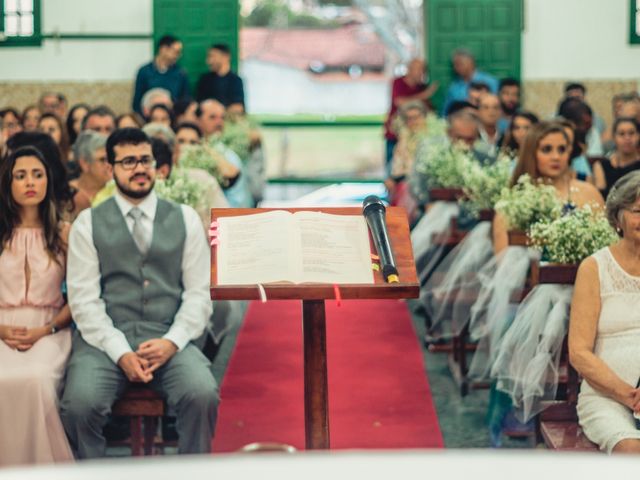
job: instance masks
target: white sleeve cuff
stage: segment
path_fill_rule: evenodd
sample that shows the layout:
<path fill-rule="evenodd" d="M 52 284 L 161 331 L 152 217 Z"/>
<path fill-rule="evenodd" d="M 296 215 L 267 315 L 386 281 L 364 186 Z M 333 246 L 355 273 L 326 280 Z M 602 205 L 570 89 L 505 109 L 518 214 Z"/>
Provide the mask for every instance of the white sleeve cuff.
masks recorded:
<path fill-rule="evenodd" d="M 188 343 L 189 343 L 191 339 L 191 335 L 182 328 L 174 324 L 170 329 L 163 337 L 176 345 L 179 351 L 183 350 Z"/>
<path fill-rule="evenodd" d="M 103 347 L 104 351 L 111 359 L 116 365 L 119 360 L 123 355 L 132 351 L 131 347 L 126 340 L 123 335 L 118 335 L 111 338 L 104 342 Z"/>

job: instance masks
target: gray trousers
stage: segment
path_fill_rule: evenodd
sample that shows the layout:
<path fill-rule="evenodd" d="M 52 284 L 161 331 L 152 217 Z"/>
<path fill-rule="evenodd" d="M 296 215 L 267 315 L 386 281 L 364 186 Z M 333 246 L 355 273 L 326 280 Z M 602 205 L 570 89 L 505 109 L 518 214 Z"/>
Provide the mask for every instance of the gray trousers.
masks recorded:
<path fill-rule="evenodd" d="M 129 382 L 124 373 L 105 353 L 89 345 L 75 332 L 72 354 L 67 369 L 66 383 L 60 409 L 62 422 L 77 458 L 95 458 L 105 456 L 106 443 L 102 430 L 108 419 L 113 404 L 124 391 Z M 211 451 L 211 443 L 215 428 L 219 400 L 217 384 L 209 369 L 210 364 L 201 352 L 192 344 L 188 344 L 183 350 L 178 352 L 164 365 L 154 372 L 154 378 L 148 385 L 164 397 L 170 409 L 177 413 L 178 453 L 206 453 Z"/>

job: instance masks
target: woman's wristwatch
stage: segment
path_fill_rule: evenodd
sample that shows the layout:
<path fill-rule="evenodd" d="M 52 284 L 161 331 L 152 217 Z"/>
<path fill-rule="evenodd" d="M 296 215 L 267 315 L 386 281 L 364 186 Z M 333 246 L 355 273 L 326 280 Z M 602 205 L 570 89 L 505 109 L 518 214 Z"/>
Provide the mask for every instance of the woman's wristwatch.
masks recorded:
<path fill-rule="evenodd" d="M 51 327 L 50 334 L 52 335 L 56 333 L 60 330 L 55 324 L 54 322 L 51 323 Z"/>

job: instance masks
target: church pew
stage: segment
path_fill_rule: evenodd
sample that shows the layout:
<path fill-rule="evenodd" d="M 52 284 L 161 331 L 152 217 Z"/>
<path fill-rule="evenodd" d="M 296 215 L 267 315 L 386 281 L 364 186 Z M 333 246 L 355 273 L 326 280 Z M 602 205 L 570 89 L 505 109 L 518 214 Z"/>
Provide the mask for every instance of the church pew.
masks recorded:
<path fill-rule="evenodd" d="M 539 435 L 549 449 L 564 451 L 598 451 L 598 447 L 585 437 L 578 423 L 576 408 L 580 380 L 578 374 L 569 362 L 567 338 L 565 337 L 562 349 L 561 366 L 566 372 L 564 377 L 559 377 L 559 389 L 563 385 L 565 399 L 547 403 L 547 407 L 538 416 L 538 425 Z M 572 285 L 575 281 L 578 265 L 549 265 L 540 267 L 539 276 L 539 283 Z"/>
<path fill-rule="evenodd" d="M 469 340 L 468 321 L 462 328 L 460 332 L 452 337 L 451 341 L 429 345 L 429 351 L 437 353 L 446 353 L 448 356 L 448 366 L 454 380 L 459 389 L 461 396 L 467 396 L 469 389 L 469 384 L 467 380 L 468 365 L 467 354 L 476 350 L 476 344 Z M 434 244 L 447 246 L 445 256 L 466 237 L 468 231 L 459 229 L 457 223 L 457 219 L 453 219 L 451 223 L 450 233 L 437 236 L 433 239 Z M 452 295 L 456 300 L 465 302 L 469 309 L 471 308 L 477 299 L 477 295 L 471 294 L 461 298 L 461 295 Z M 482 210 L 479 215 L 479 221 L 492 221 L 495 212 L 492 210 Z M 455 191 L 449 194 L 451 197 L 457 193 Z M 443 271 L 442 275 L 447 275 Z"/>
<path fill-rule="evenodd" d="M 563 451 L 598 451 L 598 446 L 587 439 L 578 423 L 578 418 L 576 410 L 577 399 L 579 388 L 579 377 L 576 371 L 567 363 L 568 377 L 566 387 L 566 400 L 549 402 L 546 409 L 541 412 L 538 417 L 538 427 L 539 435 L 548 449 Z M 566 339 L 564 348 L 566 349 Z"/>

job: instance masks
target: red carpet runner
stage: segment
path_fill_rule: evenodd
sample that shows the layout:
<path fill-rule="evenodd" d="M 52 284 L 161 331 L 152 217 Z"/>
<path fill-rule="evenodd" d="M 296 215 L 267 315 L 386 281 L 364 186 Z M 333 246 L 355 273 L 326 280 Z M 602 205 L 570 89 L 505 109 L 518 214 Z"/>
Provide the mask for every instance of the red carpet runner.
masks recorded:
<path fill-rule="evenodd" d="M 425 448 L 444 447 L 422 360 L 422 355 L 405 303 L 393 300 L 378 301 L 344 301 L 339 308 L 334 301 L 327 301 L 327 336 L 331 448 Z M 215 452 L 231 452 L 253 442 L 278 442 L 304 449 L 303 383 L 301 302 L 285 301 L 270 301 L 264 304 L 253 302 L 249 308 L 221 388 L 221 400 L 217 430 L 213 446 Z"/>

